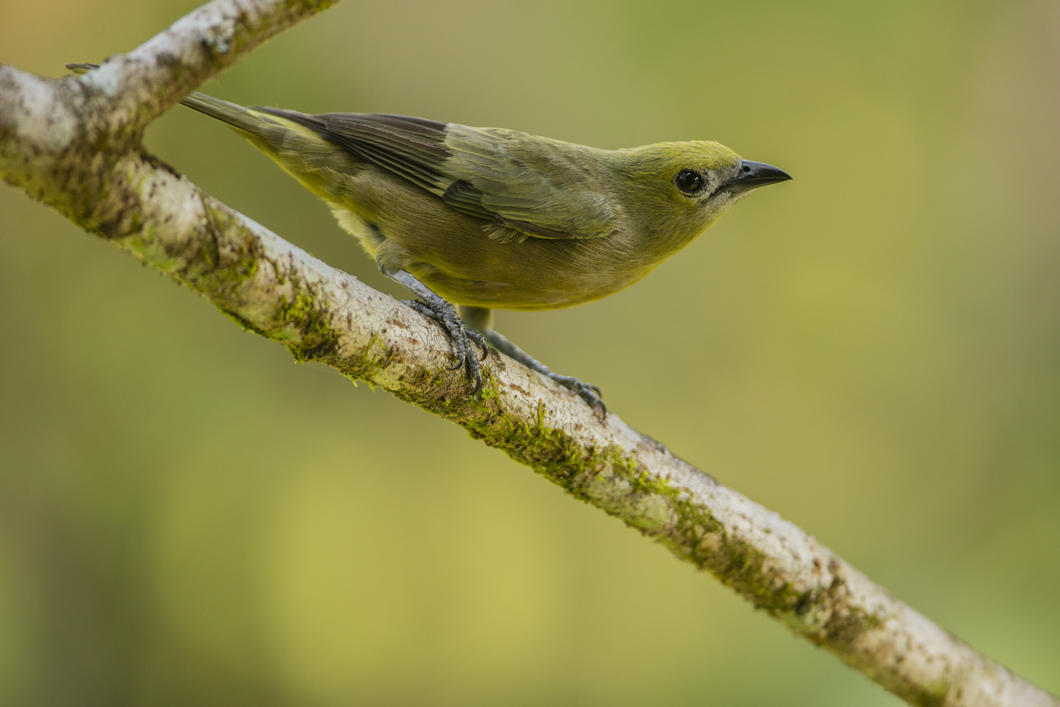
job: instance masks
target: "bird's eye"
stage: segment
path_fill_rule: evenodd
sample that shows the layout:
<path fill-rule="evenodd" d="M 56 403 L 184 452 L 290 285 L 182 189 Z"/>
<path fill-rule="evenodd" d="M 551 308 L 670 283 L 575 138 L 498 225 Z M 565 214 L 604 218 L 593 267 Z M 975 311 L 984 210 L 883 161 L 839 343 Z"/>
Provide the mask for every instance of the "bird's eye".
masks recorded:
<path fill-rule="evenodd" d="M 692 196 L 699 194 L 706 188 L 706 180 L 700 172 L 690 169 L 682 169 L 675 177 L 674 181 L 678 189 L 685 195 Z"/>

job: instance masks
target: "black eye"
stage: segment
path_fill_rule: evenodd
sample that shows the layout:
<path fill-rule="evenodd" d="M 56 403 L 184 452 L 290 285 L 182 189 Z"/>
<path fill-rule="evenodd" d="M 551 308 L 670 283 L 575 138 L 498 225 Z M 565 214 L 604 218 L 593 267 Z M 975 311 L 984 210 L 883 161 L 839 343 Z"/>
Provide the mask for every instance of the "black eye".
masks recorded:
<path fill-rule="evenodd" d="M 701 173 L 691 169 L 683 169 L 676 175 L 674 180 L 677 187 L 680 191 L 686 195 L 695 195 L 700 193 L 706 188 L 706 181 Z"/>

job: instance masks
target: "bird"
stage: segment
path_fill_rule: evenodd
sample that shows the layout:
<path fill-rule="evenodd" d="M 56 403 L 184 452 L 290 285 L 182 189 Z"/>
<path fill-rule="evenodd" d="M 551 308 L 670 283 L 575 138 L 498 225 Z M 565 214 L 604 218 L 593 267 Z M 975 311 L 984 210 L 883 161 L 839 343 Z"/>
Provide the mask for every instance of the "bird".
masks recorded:
<path fill-rule="evenodd" d="M 792 179 L 787 172 L 766 163 L 747 160 L 715 141 L 662 142 L 633 148 L 601 149 L 503 128 L 477 128 L 451 122 L 384 113 L 308 113 L 269 107 L 246 107 L 194 91 L 180 101 L 183 105 L 227 124 L 328 204 L 342 229 L 352 234 L 385 275 L 416 295 L 406 303 L 444 326 L 452 342 L 456 368 L 463 368 L 475 394 L 481 386 L 481 365 L 474 347 L 491 347 L 567 387 L 604 416 L 606 412 L 599 387 L 550 370 L 492 327 L 492 310 L 545 310 L 572 306 L 604 298 L 633 284 L 705 231 L 731 204 L 755 188 Z M 95 66 L 78 63 L 67 67 L 83 72 Z"/>

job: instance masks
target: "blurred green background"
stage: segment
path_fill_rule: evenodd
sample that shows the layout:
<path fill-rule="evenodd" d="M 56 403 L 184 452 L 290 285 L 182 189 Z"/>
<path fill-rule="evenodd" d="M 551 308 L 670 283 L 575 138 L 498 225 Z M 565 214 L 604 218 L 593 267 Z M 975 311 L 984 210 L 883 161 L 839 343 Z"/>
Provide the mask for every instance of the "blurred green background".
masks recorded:
<path fill-rule="evenodd" d="M 1060 692 L 1060 273 L 1060 83 L 1060 5 L 1052 1 L 861 4 L 835 2 L 406 2 L 343 4 L 277 37 L 205 89 L 231 100 L 316 111 L 381 111 L 512 128 L 607 147 L 707 137 L 790 171 L 797 180 L 749 196 L 702 238 L 637 286 L 599 303 L 560 312 L 499 315 L 501 330 L 555 368 L 601 385 L 612 410 L 718 478 L 805 528 L 917 609 L 1033 681 Z M 383 705 L 565 704 L 894 705 L 899 701 L 619 523 L 566 495 L 451 425 L 319 366 L 296 366 L 281 347 L 240 331 L 208 304 L 7 186 L 0 188 L 0 388 L 0 703 L 18 705 L 214 704 Z M 207 190 L 332 264 L 397 295 L 316 200 L 224 127 L 178 107 L 150 127 L 147 146 Z M 66 61 L 92 61 L 133 48 L 195 6 L 195 2 L 0 1 L 0 61 L 53 77 Z"/>

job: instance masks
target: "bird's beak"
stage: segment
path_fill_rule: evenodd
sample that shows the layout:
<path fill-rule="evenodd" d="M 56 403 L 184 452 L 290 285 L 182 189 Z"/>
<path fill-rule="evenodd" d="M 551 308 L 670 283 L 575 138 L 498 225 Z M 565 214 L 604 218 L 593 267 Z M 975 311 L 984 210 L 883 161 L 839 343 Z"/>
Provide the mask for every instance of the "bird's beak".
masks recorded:
<path fill-rule="evenodd" d="M 778 168 L 765 163 L 743 160 L 740 164 L 740 171 L 738 175 L 721 186 L 718 191 L 729 191 L 735 195 L 743 193 L 762 186 L 792 179 L 789 174 Z"/>

